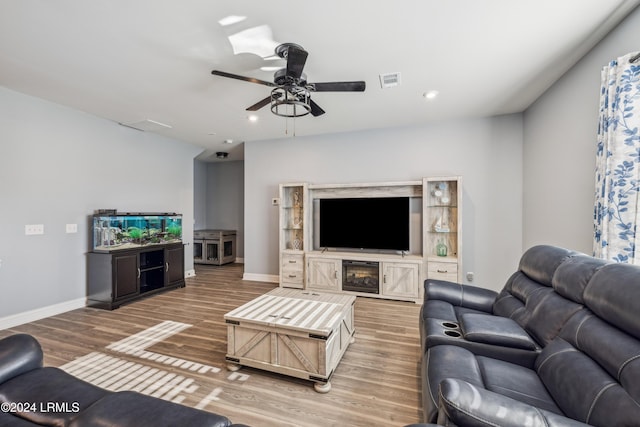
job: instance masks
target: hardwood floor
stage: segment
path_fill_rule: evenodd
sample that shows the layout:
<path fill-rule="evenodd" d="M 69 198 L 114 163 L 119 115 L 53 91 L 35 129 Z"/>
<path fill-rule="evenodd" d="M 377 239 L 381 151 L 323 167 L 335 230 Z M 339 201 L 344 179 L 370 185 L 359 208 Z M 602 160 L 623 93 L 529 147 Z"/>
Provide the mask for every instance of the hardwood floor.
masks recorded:
<path fill-rule="evenodd" d="M 102 377 L 115 377 L 117 372 L 129 372 L 117 383 L 105 380 L 103 387 L 114 389 L 141 387 L 143 377 L 147 376 L 165 384 L 151 386 L 143 392 L 230 417 L 233 422 L 247 424 L 254 427 L 275 426 L 402 426 L 421 421 L 421 392 L 419 373 L 420 350 L 418 324 L 419 304 L 358 297 L 355 307 L 355 342 L 349 347 L 331 379 L 332 389 L 327 395 L 315 392 L 311 382 L 244 367 L 236 375 L 225 369 L 227 329 L 223 319 L 225 313 L 274 288 L 274 284 L 242 280 L 242 264 L 222 266 L 196 266 L 196 277 L 187 279 L 187 287 L 147 298 L 112 311 L 84 308 L 1 331 L 0 338 L 17 332 L 33 334 L 40 342 L 45 354 L 45 364 L 79 372 L 98 362 L 84 361 L 91 353 L 97 353 L 93 360 L 108 360 L 111 364 L 100 367 Z M 108 345 L 165 322 L 184 325 L 182 330 L 161 340 L 144 341 L 144 351 L 134 354 L 108 349 Z"/>

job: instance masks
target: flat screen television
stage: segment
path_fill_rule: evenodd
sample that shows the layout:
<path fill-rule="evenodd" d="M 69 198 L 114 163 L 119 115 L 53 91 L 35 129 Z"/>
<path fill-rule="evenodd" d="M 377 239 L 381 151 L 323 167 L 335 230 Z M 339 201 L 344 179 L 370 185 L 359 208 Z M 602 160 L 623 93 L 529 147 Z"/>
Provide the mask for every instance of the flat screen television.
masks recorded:
<path fill-rule="evenodd" d="M 324 248 L 389 250 L 409 251 L 410 235 L 410 197 L 380 197 L 378 198 L 343 198 L 319 199 L 319 247 Z"/>

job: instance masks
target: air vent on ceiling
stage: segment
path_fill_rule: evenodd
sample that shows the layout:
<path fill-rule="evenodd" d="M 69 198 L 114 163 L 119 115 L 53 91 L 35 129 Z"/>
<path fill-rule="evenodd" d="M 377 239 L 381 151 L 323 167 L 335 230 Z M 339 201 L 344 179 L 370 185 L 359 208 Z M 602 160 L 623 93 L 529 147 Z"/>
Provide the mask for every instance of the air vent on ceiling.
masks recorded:
<path fill-rule="evenodd" d="M 401 80 L 400 72 L 394 72 L 396 73 L 392 73 L 380 74 L 380 80 L 381 86 L 383 89 L 397 86 L 400 84 Z"/>

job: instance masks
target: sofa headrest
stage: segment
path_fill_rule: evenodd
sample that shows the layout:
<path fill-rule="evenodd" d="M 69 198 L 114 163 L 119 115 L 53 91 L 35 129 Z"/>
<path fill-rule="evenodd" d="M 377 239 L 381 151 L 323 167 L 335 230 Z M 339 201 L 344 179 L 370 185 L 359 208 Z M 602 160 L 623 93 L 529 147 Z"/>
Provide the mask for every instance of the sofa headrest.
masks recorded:
<path fill-rule="evenodd" d="M 43 353 L 40 345 L 34 337 L 26 334 L 15 334 L 0 340 L 0 384 L 12 378 L 43 366 Z"/>
<path fill-rule="evenodd" d="M 539 245 L 529 248 L 522 256 L 519 265 L 519 270 L 533 280 L 538 282 L 543 285 L 548 286 L 552 286 L 552 279 L 555 272 L 559 265 L 563 263 L 568 258 L 579 253 L 563 248 L 547 245 Z"/>
<path fill-rule="evenodd" d="M 584 302 L 595 314 L 607 322 L 640 339 L 640 266 L 618 263 L 611 263 L 600 268 L 593 276 L 586 288 L 584 294 Z"/>
<path fill-rule="evenodd" d="M 593 275 L 602 267 L 608 263 L 608 261 L 584 255 L 577 255 L 567 259 L 557 268 L 552 280 L 552 285 L 557 293 L 580 304 L 584 304 L 583 294 L 585 289 Z"/>

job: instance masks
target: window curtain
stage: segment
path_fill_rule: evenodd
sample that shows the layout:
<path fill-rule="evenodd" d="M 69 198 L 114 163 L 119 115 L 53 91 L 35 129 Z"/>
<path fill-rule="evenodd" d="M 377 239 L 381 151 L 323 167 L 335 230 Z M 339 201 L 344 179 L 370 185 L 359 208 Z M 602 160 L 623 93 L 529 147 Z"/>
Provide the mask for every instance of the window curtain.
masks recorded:
<path fill-rule="evenodd" d="M 636 248 L 640 246 L 640 237 L 637 233 L 640 214 L 640 60 L 637 52 L 628 54 L 610 62 L 602 71 L 596 157 L 594 223 L 594 256 L 619 262 L 640 264 L 640 251 L 636 252 Z"/>

